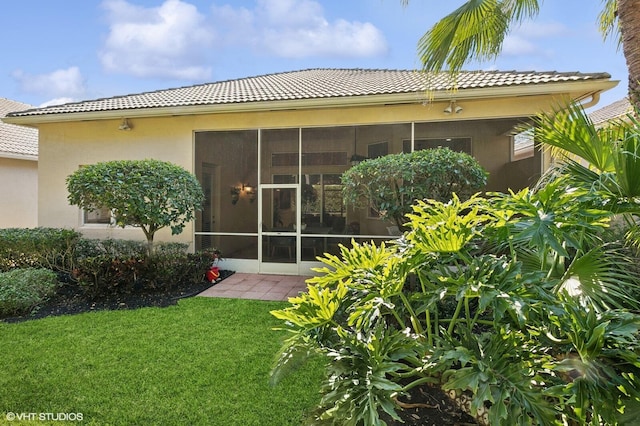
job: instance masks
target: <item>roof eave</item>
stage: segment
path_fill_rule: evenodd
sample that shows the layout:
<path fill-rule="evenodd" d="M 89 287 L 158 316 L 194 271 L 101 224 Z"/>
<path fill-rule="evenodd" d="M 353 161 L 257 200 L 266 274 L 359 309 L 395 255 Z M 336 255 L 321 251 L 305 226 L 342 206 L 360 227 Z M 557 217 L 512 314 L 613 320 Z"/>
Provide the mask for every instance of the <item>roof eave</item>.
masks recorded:
<path fill-rule="evenodd" d="M 31 161 L 38 161 L 38 155 L 25 154 L 6 152 L 0 152 L 0 158 L 13 159 Z"/>
<path fill-rule="evenodd" d="M 30 126 L 47 123 L 128 118 L 136 118 L 236 112 L 254 112 L 275 110 L 365 106 L 433 102 L 454 99 L 480 99 L 544 95 L 576 94 L 573 100 L 581 101 L 595 94 L 615 87 L 620 81 L 605 79 L 593 80 L 493 87 L 469 88 L 457 90 L 427 91 L 372 95 L 332 97 L 286 100 L 273 100 L 249 102 L 226 103 L 129 109 L 120 109 L 116 110 L 45 114 L 40 115 L 1 117 L 5 123 Z"/>

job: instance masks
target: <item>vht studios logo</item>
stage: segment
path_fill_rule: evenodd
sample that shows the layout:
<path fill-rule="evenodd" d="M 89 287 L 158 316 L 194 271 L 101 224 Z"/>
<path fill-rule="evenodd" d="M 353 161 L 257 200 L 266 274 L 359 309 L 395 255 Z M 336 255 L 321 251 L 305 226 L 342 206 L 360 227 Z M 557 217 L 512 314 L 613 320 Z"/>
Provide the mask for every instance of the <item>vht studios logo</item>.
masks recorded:
<path fill-rule="evenodd" d="M 6 415 L 6 420 L 11 421 L 83 421 L 83 413 L 53 413 L 49 412 L 45 413 L 20 413 L 8 412 Z"/>

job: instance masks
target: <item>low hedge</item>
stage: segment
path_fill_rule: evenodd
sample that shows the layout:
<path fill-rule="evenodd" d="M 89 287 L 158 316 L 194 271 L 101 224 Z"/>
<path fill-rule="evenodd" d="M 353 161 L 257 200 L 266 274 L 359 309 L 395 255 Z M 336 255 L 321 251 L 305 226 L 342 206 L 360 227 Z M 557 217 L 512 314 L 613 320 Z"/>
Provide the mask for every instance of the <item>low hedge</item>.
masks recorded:
<path fill-rule="evenodd" d="M 183 253 L 158 251 L 150 256 L 140 256 L 116 257 L 109 255 L 92 256 L 79 259 L 73 272 L 73 278 L 83 285 L 87 291 L 95 295 L 120 293 L 149 292 L 167 290 L 186 283 L 204 282 L 206 272 L 218 254 L 213 252 Z"/>
<path fill-rule="evenodd" d="M 54 228 L 34 228 L 28 229 L 11 228 L 0 230 L 0 272 L 21 269 L 39 268 L 56 272 L 62 281 L 72 281 L 80 283 L 87 291 L 96 295 L 142 291 L 160 291 L 173 288 L 182 284 L 204 281 L 206 272 L 211 264 L 220 254 L 216 251 L 207 251 L 195 253 L 185 253 L 189 245 L 182 243 L 158 243 L 151 257 L 146 254 L 146 242 L 114 239 L 99 240 L 83 238 L 81 234 L 73 230 Z"/>
<path fill-rule="evenodd" d="M 7 271 L 20 268 L 44 268 L 56 271 L 67 271 L 71 269 L 74 261 L 75 251 L 78 243 L 81 239 L 81 234 L 75 231 L 66 229 L 40 227 L 27 229 L 19 228 L 12 228 L 0 229 L 0 271 Z"/>
<path fill-rule="evenodd" d="M 47 269 L 26 268 L 28 269 L 16 269 L 6 272 L 0 273 L 0 317 L 29 313 L 48 298 L 54 294 L 59 284 L 56 273 Z"/>

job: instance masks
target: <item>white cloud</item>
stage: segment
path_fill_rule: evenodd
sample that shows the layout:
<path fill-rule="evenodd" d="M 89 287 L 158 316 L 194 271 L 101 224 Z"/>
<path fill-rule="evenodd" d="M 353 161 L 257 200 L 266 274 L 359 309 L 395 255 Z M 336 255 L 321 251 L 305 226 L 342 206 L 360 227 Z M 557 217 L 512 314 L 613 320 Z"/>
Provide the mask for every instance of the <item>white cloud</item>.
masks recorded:
<path fill-rule="evenodd" d="M 99 55 L 103 65 L 108 71 L 134 75 L 140 77 L 164 77 L 191 80 L 202 80 L 210 77 L 211 69 L 205 62 L 203 52 L 214 45 L 214 33 L 207 23 L 204 15 L 200 14 L 195 6 L 180 0 L 166 0 L 161 6 L 154 8 L 145 8 L 133 5 L 124 0 L 106 0 L 102 4 L 107 11 L 110 30 L 102 50 Z"/>
<path fill-rule="evenodd" d="M 552 55 L 554 51 L 553 44 L 548 42 L 551 39 L 564 36 L 570 33 L 569 29 L 562 24 L 553 22 L 533 22 L 527 21 L 510 33 L 504 40 L 502 54 L 510 56 L 541 56 L 548 57 Z"/>
<path fill-rule="evenodd" d="M 321 4 L 313 0 L 258 0 L 256 9 L 251 10 L 244 8 L 234 8 L 228 5 L 213 8 L 216 20 L 224 31 L 226 42 L 231 45 L 236 44 L 247 44 L 257 51 L 265 51 L 278 57 L 296 58 L 316 56 L 336 56 L 363 57 L 380 55 L 387 52 L 388 44 L 382 32 L 371 23 L 338 19 L 332 22 L 327 19 Z"/>
<path fill-rule="evenodd" d="M 43 103 L 37 107 L 42 108 L 55 105 L 60 105 L 68 103 L 77 101 L 77 99 L 75 98 L 65 97 L 61 97 L 59 98 L 55 98 L 50 100 Z"/>
<path fill-rule="evenodd" d="M 47 74 L 30 75 L 25 73 L 21 70 L 18 70 L 13 73 L 13 77 L 18 81 L 21 87 L 25 92 L 39 94 L 49 96 L 64 97 L 70 99 L 82 96 L 85 92 L 85 83 L 79 68 L 77 67 L 69 67 L 71 68 L 57 70 Z"/>

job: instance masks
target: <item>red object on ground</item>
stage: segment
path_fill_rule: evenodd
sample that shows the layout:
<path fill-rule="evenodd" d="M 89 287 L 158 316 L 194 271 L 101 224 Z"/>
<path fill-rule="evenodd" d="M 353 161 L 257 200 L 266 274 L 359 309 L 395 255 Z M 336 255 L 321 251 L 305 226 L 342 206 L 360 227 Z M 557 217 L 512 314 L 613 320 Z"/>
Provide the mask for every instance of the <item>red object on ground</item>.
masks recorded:
<path fill-rule="evenodd" d="M 220 274 L 219 269 L 217 266 L 213 266 L 206 272 L 206 277 L 209 282 L 213 282 L 217 281 L 220 277 Z"/>

